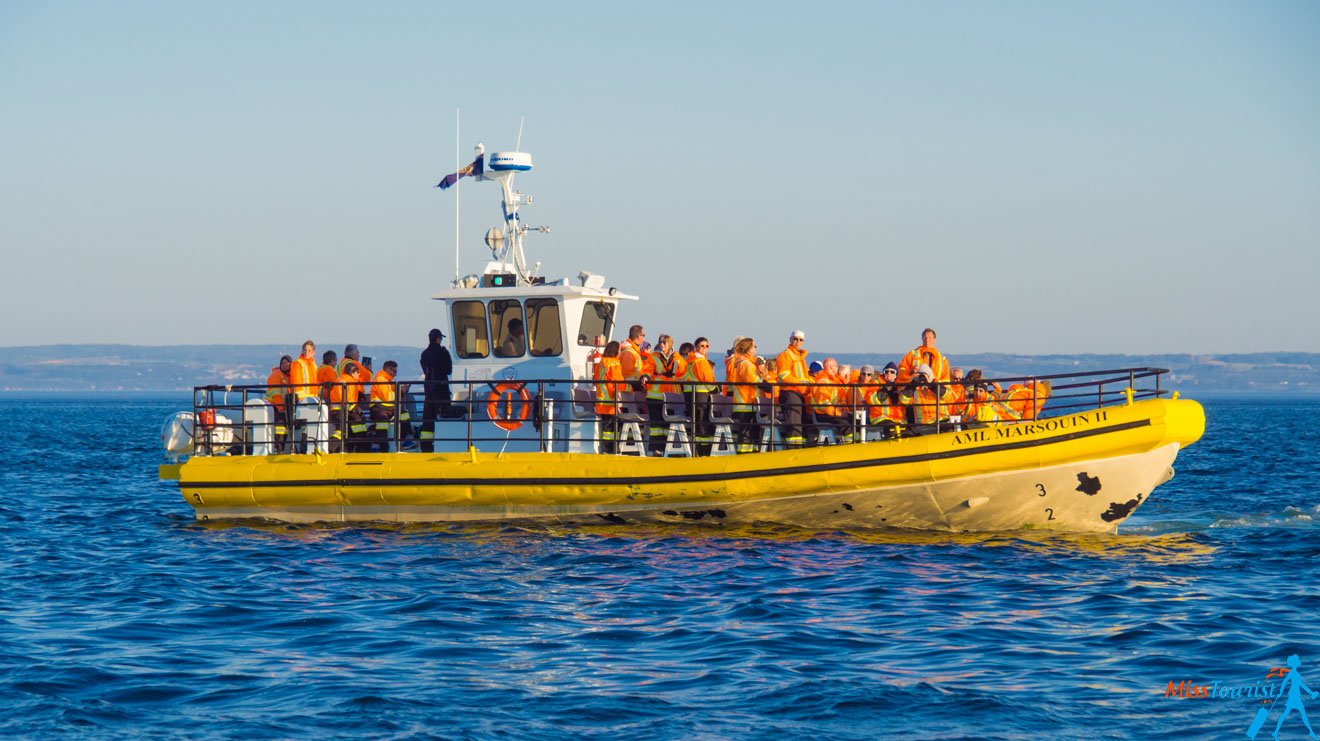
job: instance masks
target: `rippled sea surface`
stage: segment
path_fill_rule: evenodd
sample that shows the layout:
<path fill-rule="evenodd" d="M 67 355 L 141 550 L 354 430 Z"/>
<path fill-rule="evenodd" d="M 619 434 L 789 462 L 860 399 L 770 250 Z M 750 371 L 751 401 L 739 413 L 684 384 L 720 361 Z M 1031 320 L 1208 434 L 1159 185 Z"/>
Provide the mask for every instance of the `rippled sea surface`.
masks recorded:
<path fill-rule="evenodd" d="M 1014 739 L 1242 738 L 1262 701 L 1250 697 L 1167 698 L 1168 684 L 1267 687 L 1266 673 L 1296 653 L 1308 685 L 1320 688 L 1320 401 L 1208 401 L 1206 436 L 1177 459 L 1177 476 L 1154 494 L 1117 536 L 965 535 L 755 529 L 594 527 L 538 530 L 436 526 L 291 526 L 258 522 L 196 522 L 173 484 L 156 481 L 159 424 L 185 400 L 0 400 L 4 481 L 0 502 L 0 736 L 24 738 L 833 738 Z M 1297 713 L 1285 719 L 1279 738 L 1308 737 Z M 1269 738 L 1283 707 L 1279 703 L 1257 738 Z M 1320 699 L 1307 704 L 1320 724 Z"/>

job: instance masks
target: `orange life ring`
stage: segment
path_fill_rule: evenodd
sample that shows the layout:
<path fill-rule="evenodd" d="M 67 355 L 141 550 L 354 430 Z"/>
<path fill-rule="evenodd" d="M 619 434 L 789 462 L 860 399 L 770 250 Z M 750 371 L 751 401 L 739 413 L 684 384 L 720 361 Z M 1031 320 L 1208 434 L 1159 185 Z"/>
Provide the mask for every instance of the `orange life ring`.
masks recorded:
<path fill-rule="evenodd" d="M 494 387 L 487 399 L 486 411 L 489 418 L 499 428 L 510 432 L 519 429 L 524 421 L 528 420 L 531 404 L 531 400 L 525 384 L 501 383 Z M 513 410 L 513 399 L 511 395 L 505 405 L 504 414 L 500 413 L 498 403 L 505 393 L 516 391 L 522 403 L 516 419 Z"/>

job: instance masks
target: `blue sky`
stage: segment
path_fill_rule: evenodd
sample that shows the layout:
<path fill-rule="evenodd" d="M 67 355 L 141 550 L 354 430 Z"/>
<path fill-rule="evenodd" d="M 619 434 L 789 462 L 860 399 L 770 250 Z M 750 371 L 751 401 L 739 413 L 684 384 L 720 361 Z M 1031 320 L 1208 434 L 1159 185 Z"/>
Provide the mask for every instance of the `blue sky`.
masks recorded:
<path fill-rule="evenodd" d="M 946 352 L 1103 353 L 1320 351 L 1315 284 L 1320 275 L 1320 2 L 674 3 L 645 8 L 621 3 L 170 3 L 0 3 L 0 242 L 11 266 L 0 280 L 0 345 L 97 342 L 148 344 L 223 343 L 422 344 L 441 306 L 424 298 L 454 277 L 454 194 L 430 187 L 454 168 L 455 108 L 462 108 L 462 157 L 480 139 L 489 151 L 514 148 L 520 116 L 537 169 L 516 183 L 537 199 L 522 215 L 553 232 L 528 236 L 528 253 L 553 278 L 590 270 L 643 299 L 619 317 L 682 338 L 750 334 L 771 349 L 800 327 L 816 351 L 901 351 L 933 325 Z M 498 221 L 498 188 L 466 181 L 461 191 L 463 273 L 478 271 L 488 255 L 480 236 Z"/>

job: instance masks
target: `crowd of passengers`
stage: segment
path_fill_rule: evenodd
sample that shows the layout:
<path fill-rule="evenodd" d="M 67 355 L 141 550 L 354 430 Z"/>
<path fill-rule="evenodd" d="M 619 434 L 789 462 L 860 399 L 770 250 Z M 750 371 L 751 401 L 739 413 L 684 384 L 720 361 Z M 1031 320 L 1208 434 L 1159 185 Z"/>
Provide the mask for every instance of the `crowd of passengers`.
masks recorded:
<path fill-rule="evenodd" d="M 721 396 L 728 396 L 737 453 L 748 453 L 761 449 L 763 428 L 774 421 L 786 448 L 814 445 L 828 429 L 839 442 L 853 443 L 861 419 L 880 438 L 929 432 L 938 423 L 957 421 L 965 427 L 1035 419 L 1053 390 L 1047 379 L 1001 388 L 999 384 L 982 380 L 982 370 L 954 368 L 936 346 L 936 332 L 926 328 L 920 345 L 878 371 L 870 364 L 853 369 L 830 358 L 808 364 L 804 332 L 792 331 L 786 348 L 774 358 L 758 355 L 755 339 L 738 336 L 723 358 L 723 379 L 718 381 L 705 336 L 675 348 L 672 337 L 662 333 L 652 347 L 641 324 L 631 326 L 627 340 L 609 342 L 590 366 L 604 452 L 613 452 L 619 435 L 621 404 L 644 397 L 649 419 L 658 421 L 646 430 L 652 450 L 663 448 L 669 425 L 660 424 L 666 394 L 682 394 L 694 431 L 698 455 L 708 455 L 716 437 L 711 405 Z M 425 385 L 421 428 L 415 429 L 397 394 L 408 395 L 409 384 L 396 384 L 398 362 L 387 359 L 377 372 L 355 344 L 346 345 L 342 358 L 326 350 L 317 364 L 315 343 L 306 340 L 297 359 L 284 355 L 267 380 L 265 397 L 274 410 L 274 444 L 277 451 L 291 451 L 288 441 L 295 405 L 310 398 L 328 402 L 331 432 L 330 452 L 365 452 L 385 448 L 392 424 L 400 424 L 405 449 L 433 450 L 435 420 L 454 415 L 448 383 L 453 365 L 439 329 L 432 329 L 420 359 Z"/>
<path fill-rule="evenodd" d="M 683 393 L 687 414 L 694 422 L 698 455 L 708 455 L 717 430 L 710 411 L 715 396 L 730 396 L 737 453 L 749 453 L 763 448 L 761 439 L 766 425 L 776 424 L 786 448 L 814 445 L 828 429 L 837 441 L 853 443 L 859 417 L 881 438 L 930 432 L 946 421 L 972 427 L 1037 418 L 1052 389 L 1048 379 L 1002 388 L 997 383 L 982 381 L 982 370 L 954 368 L 936 346 L 936 331 L 925 328 L 920 345 L 877 372 L 870 364 L 854 369 L 831 358 L 808 364 L 803 331 L 791 332 L 787 347 L 774 358 L 758 355 L 755 339 L 738 336 L 723 358 L 723 382 L 717 381 L 708 339 L 700 337 L 675 349 L 672 336 L 661 334 L 652 348 L 641 325 L 633 325 L 625 342 L 609 342 L 593 370 L 597 414 L 601 417 L 605 452 L 612 452 L 619 435 L 621 402 L 627 394 L 645 393 L 650 420 L 661 420 L 665 393 Z M 668 426 L 654 423 L 649 428 L 649 443 L 653 451 L 663 448 Z"/>
<path fill-rule="evenodd" d="M 265 397 L 274 411 L 274 447 L 277 452 L 306 452 L 289 442 L 295 406 L 307 400 L 327 401 L 330 420 L 329 452 L 367 452 L 387 449 L 392 424 L 401 424 L 400 439 L 406 441 L 405 450 L 419 447 L 424 452 L 432 452 L 434 444 L 434 422 L 447 414 L 450 407 L 449 377 L 452 372 L 452 358 L 442 344 L 444 333 L 434 328 L 429 335 L 429 342 L 420 359 L 424 379 L 423 422 L 420 430 L 414 430 L 408 408 L 397 396 L 408 395 L 410 384 L 395 384 L 398 373 L 398 362 L 386 359 L 379 371 L 374 371 L 372 357 L 362 355 L 357 344 L 347 344 L 342 359 L 333 351 L 325 351 L 317 365 L 315 342 L 304 341 L 298 358 L 282 357 L 267 379 Z"/>

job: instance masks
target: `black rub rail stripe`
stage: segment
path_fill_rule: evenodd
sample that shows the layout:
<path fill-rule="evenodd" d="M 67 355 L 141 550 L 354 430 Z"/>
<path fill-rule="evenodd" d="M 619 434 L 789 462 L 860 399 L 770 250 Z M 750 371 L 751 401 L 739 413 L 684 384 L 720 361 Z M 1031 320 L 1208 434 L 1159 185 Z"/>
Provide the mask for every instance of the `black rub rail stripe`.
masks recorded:
<path fill-rule="evenodd" d="M 274 481 L 260 483 L 220 481 L 179 482 L 179 488 L 272 488 L 334 485 L 345 486 L 463 486 L 491 485 L 650 484 L 733 480 L 893 465 L 968 456 L 1054 444 L 1098 435 L 1150 426 L 1150 419 L 1144 419 L 1095 429 L 1069 433 L 1048 438 L 1018 441 L 971 449 L 793 467 L 787 467 L 747 471 L 661 476 L 614 477 L 508 478 L 493 479 L 487 478 L 327 479 Z"/>

